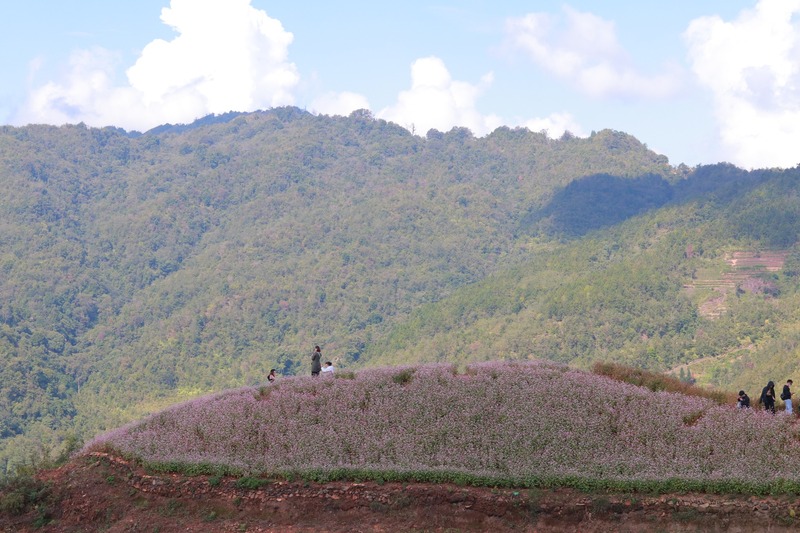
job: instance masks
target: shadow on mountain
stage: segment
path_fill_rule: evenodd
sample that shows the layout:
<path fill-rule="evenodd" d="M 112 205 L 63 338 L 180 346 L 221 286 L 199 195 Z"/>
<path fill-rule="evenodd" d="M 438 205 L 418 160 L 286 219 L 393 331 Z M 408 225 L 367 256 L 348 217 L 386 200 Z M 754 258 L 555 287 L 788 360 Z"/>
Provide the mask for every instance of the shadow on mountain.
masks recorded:
<path fill-rule="evenodd" d="M 596 174 L 575 180 L 557 192 L 546 206 L 532 208 L 522 220 L 521 229 L 528 233 L 542 233 L 567 237 L 580 237 L 591 231 L 615 225 L 635 216 L 671 203 L 682 203 L 699 200 L 713 203 L 719 206 L 727 204 L 775 176 L 775 171 L 766 170 L 748 171 L 726 163 L 697 167 L 683 179 L 671 183 L 659 175 L 651 174 L 635 178 L 627 178 L 605 174 Z"/>
<path fill-rule="evenodd" d="M 614 225 L 643 212 L 663 206 L 673 198 L 673 190 L 669 183 L 658 175 L 648 175 L 632 179 L 603 174 L 594 174 L 574 181 L 556 193 L 550 202 L 542 208 L 531 210 L 524 220 L 522 225 L 527 231 L 561 235 L 568 237 L 577 237 L 597 229 Z"/>
<path fill-rule="evenodd" d="M 240 112 L 235 112 L 231 111 L 223 114 L 210 114 L 196 120 L 189 124 L 165 124 L 154 127 L 147 131 L 146 134 L 163 134 L 167 133 L 178 134 L 205 126 L 226 123 L 246 113 Z"/>

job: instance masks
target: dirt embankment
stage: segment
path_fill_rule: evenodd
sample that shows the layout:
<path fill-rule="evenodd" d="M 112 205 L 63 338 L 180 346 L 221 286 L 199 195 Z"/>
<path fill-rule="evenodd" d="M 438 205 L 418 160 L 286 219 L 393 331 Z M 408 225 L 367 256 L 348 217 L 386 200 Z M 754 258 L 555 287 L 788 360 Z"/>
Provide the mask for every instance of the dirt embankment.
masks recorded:
<path fill-rule="evenodd" d="M 168 474 L 152 475 L 124 460 L 104 454 L 94 454 L 77 459 L 58 470 L 42 472 L 39 478 L 50 487 L 45 496 L 21 514 L 0 513 L 0 531 L 7 532 L 236 532 L 439 532 L 473 531 L 580 532 L 720 531 L 739 532 L 766 531 L 793 531 L 800 528 L 795 509 L 800 513 L 800 500 L 788 497 L 766 498 L 688 494 L 662 495 L 626 494 L 586 494 L 571 490 L 516 490 L 467 487 L 452 485 L 341 482 L 320 484 L 278 481 L 247 486 L 236 478 L 188 477 Z"/>

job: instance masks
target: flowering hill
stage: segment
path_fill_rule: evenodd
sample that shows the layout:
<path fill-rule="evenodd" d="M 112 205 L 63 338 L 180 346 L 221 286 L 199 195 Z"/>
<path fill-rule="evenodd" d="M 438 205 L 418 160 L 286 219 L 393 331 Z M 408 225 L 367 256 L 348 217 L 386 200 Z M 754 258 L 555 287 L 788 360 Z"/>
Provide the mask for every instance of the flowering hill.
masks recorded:
<path fill-rule="evenodd" d="M 313 480 L 353 479 L 435 481 L 514 486 L 571 486 L 579 488 L 603 488 L 743 492 L 794 491 L 800 490 L 800 441 L 794 417 L 739 410 L 704 398 L 649 390 L 552 363 L 489 363 L 470 365 L 461 373 L 449 365 L 373 369 L 326 378 L 295 377 L 264 387 L 232 390 L 184 403 L 97 438 L 87 448 L 113 450 L 162 470 L 204 473 L 302 477 Z"/>

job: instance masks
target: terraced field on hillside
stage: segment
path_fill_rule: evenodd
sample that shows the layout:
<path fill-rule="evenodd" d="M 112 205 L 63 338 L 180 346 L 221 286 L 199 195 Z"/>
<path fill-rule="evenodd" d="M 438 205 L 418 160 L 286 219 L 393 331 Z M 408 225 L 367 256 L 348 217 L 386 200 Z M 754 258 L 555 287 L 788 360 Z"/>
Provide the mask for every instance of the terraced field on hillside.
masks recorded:
<path fill-rule="evenodd" d="M 698 271 L 693 279 L 683 287 L 693 293 L 709 294 L 699 303 L 699 311 L 702 316 L 709 318 L 719 318 L 727 309 L 727 299 L 737 290 L 748 290 L 748 287 L 756 288 L 762 285 L 757 281 L 764 274 L 781 271 L 790 252 L 785 250 L 763 252 L 741 251 L 734 251 L 724 257 L 724 265 L 720 268 L 710 268 Z"/>

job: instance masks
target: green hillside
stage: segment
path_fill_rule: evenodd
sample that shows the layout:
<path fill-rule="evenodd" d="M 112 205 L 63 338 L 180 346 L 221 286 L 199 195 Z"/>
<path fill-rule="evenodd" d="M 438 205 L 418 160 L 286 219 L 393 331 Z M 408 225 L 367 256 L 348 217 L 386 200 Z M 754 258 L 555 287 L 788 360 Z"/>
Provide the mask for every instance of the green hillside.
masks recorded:
<path fill-rule="evenodd" d="M 405 362 L 545 358 L 585 366 L 599 358 L 663 371 L 702 358 L 719 365 L 707 373 L 709 382 L 759 381 L 777 356 L 786 361 L 792 344 L 797 276 L 792 262 L 799 209 L 793 188 L 798 170 L 747 172 L 728 165 L 677 169 L 630 135 L 605 129 L 584 139 L 566 135 L 558 141 L 524 129 L 501 128 L 479 140 L 464 128 L 417 137 L 362 110 L 347 117 L 316 116 L 292 107 L 263 112 L 207 117 L 191 125 L 165 126 L 144 134 L 82 126 L 0 128 L 0 325 L 0 472 L 10 470 L 42 447 L 60 448 L 68 437 L 85 439 L 181 400 L 225 389 L 263 383 L 270 367 L 286 375 L 308 372 L 308 352 L 316 344 L 342 368 Z M 694 276 L 725 267 L 726 252 L 784 250 L 788 268 L 774 272 L 758 292 L 735 288 L 719 317 L 704 316 L 702 305 L 714 296 L 710 288 L 685 289 Z M 724 359 L 746 348 L 752 361 Z"/>
<path fill-rule="evenodd" d="M 477 360 L 547 358 L 588 368 L 594 360 L 611 361 L 659 371 L 684 368 L 705 384 L 757 392 L 768 379 L 783 380 L 800 373 L 800 354 L 797 349 L 798 313 L 798 263 L 800 252 L 796 248 L 800 202 L 795 189 L 800 170 L 746 172 L 723 165 L 703 168 L 675 185 L 672 200 L 662 207 L 605 230 L 592 232 L 580 239 L 567 241 L 521 265 L 493 274 L 434 303 L 422 306 L 393 328 L 381 344 L 373 344 L 368 353 L 378 364 L 444 361 L 467 362 Z M 708 180 L 700 174 L 712 170 L 717 179 L 729 176 L 731 182 L 720 181 L 719 189 L 698 190 L 693 180 Z"/>

